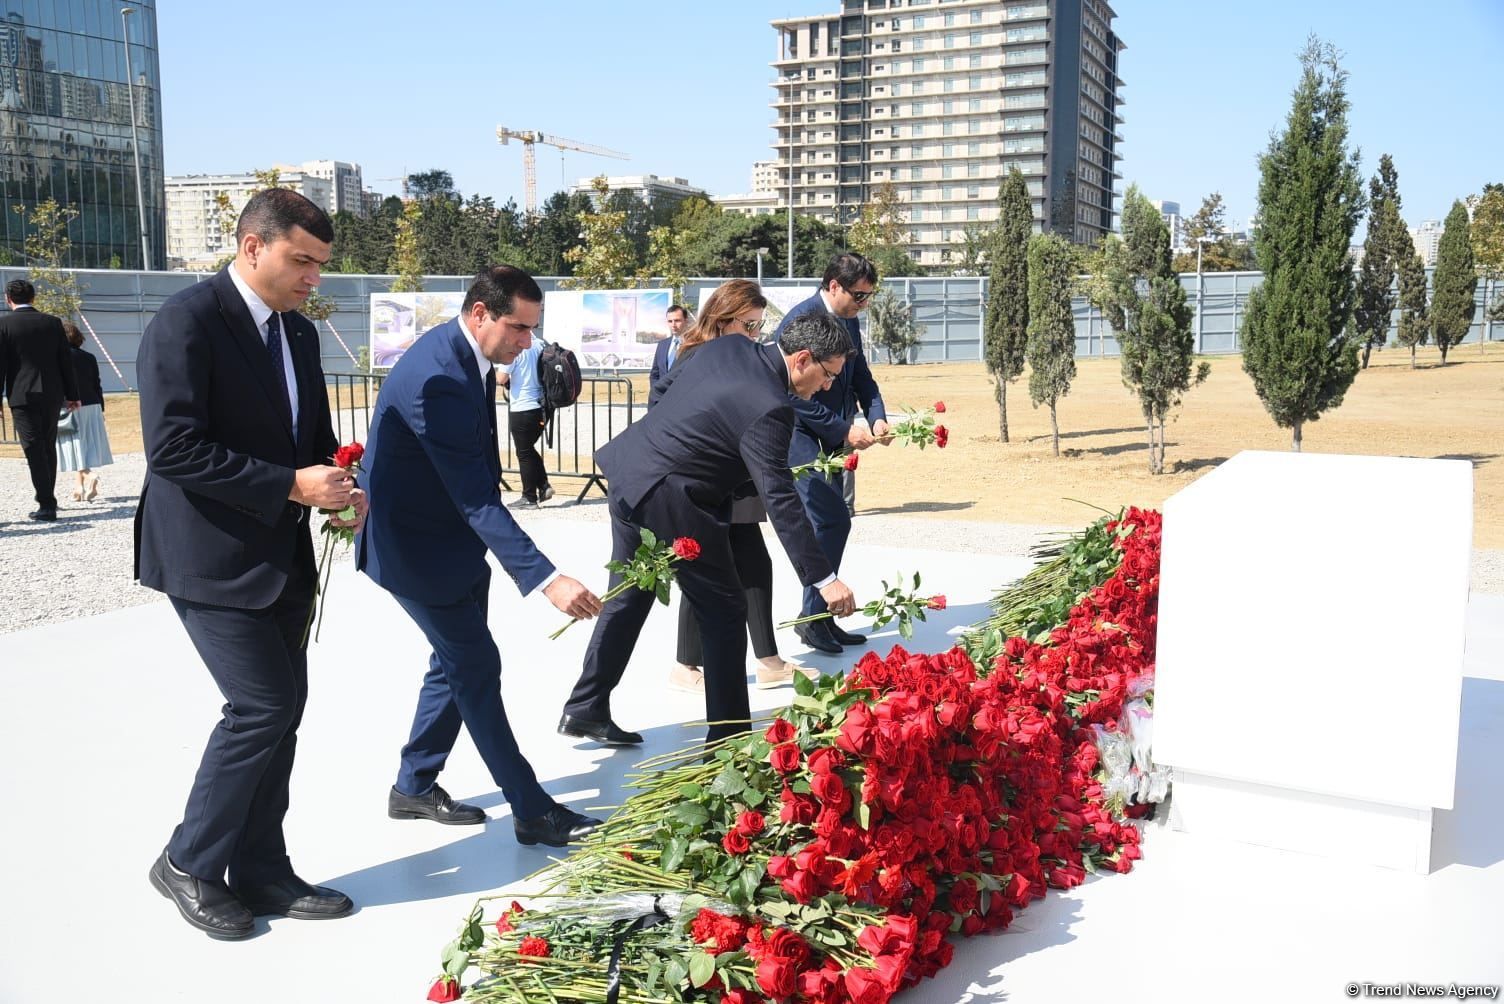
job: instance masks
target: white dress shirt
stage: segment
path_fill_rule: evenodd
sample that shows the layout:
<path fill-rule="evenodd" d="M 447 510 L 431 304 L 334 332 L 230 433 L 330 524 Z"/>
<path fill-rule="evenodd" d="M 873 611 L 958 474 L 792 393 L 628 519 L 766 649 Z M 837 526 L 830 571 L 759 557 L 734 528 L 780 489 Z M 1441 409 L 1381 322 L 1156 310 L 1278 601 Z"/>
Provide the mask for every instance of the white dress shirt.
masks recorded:
<path fill-rule="evenodd" d="M 273 311 L 254 291 L 238 272 L 238 264 L 232 263 L 228 271 L 232 281 L 246 303 L 264 347 L 269 337 L 267 323 Z M 285 317 L 280 317 L 282 362 L 289 395 L 293 427 L 296 431 L 299 415 L 298 384 L 293 364 L 289 342 L 291 334 Z"/>

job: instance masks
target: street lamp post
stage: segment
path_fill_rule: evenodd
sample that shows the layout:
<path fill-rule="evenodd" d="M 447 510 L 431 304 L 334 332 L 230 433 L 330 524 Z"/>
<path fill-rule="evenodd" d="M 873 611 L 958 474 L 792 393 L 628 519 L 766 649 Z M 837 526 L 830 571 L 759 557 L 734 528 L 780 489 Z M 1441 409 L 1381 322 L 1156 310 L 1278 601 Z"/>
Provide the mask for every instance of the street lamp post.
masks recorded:
<path fill-rule="evenodd" d="M 150 272 L 152 266 L 147 231 L 137 129 L 134 78 L 129 48 L 128 25 L 128 17 L 137 11 L 132 7 L 122 7 L 121 12 L 123 38 L 127 68 L 127 84 L 130 109 L 133 156 L 138 207 L 140 236 L 143 259 L 143 269 Z"/>
<path fill-rule="evenodd" d="M 769 253 L 770 249 L 766 247 L 760 247 L 755 249 L 757 257 L 757 281 L 760 286 L 763 279 L 763 257 Z"/>

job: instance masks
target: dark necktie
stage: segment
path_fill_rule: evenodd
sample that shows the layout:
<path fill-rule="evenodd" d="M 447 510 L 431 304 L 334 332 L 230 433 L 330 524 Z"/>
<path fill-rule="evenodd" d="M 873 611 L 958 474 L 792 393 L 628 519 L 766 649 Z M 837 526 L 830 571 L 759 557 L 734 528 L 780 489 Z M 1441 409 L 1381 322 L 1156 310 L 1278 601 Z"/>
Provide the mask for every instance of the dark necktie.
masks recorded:
<path fill-rule="evenodd" d="M 487 406 L 491 439 L 491 449 L 489 455 L 494 475 L 493 480 L 499 484 L 500 480 L 500 461 L 498 428 L 496 414 L 496 395 L 497 385 L 494 367 L 487 370 L 485 379 Z"/>
<path fill-rule="evenodd" d="M 292 423 L 292 414 L 289 390 L 283 361 L 281 327 L 279 315 L 275 310 L 269 316 L 267 323 L 267 339 L 266 343 L 276 386 L 280 391 L 280 404 L 290 427 Z"/>

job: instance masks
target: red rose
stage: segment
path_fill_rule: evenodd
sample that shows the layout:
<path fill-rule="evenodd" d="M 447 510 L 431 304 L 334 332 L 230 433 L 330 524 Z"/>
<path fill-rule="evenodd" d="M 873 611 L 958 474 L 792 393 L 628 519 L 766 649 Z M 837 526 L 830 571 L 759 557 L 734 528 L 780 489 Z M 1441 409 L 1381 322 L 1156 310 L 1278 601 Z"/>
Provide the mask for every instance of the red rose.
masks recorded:
<path fill-rule="evenodd" d="M 857 454 L 853 453 L 847 455 L 843 464 L 844 469 L 848 471 L 854 471 L 858 468 L 859 458 Z"/>
<path fill-rule="evenodd" d="M 945 595 L 937 595 L 931 597 L 927 602 L 927 608 L 933 610 L 946 610 L 947 602 Z"/>
<path fill-rule="evenodd" d="M 518 948 L 518 955 L 542 958 L 549 957 L 551 953 L 551 948 L 548 942 L 543 938 L 534 936 L 528 936 L 523 938 Z"/>
<path fill-rule="evenodd" d="M 743 989 L 734 989 L 721 996 L 720 1004 L 761 1004 L 761 997 Z"/>
<path fill-rule="evenodd" d="M 767 957 L 757 964 L 756 975 L 757 982 L 767 996 L 777 999 L 781 999 L 791 996 L 796 988 L 797 970 L 790 962 L 780 959 Z"/>
<path fill-rule="evenodd" d="M 682 560 L 689 561 L 696 560 L 700 554 L 700 546 L 697 541 L 689 537 L 679 537 L 674 540 L 671 546 L 672 552 Z"/>
<path fill-rule="evenodd" d="M 427 996 L 427 1000 L 440 1003 L 458 1001 L 460 997 L 460 986 L 458 981 L 446 976 L 438 979 L 432 986 Z"/>
<path fill-rule="evenodd" d="M 347 469 L 358 466 L 363 458 L 364 446 L 358 442 L 354 442 L 338 448 L 333 457 L 333 465 Z"/>
<path fill-rule="evenodd" d="M 508 911 L 502 914 L 496 922 L 494 926 L 499 936 L 515 930 L 511 922 L 511 913 Z"/>
<path fill-rule="evenodd" d="M 976 909 L 979 901 L 978 887 L 973 879 L 963 878 L 956 881 L 949 894 L 951 909 L 957 914 L 969 914 Z"/>
<path fill-rule="evenodd" d="M 846 755 L 837 749 L 827 747 L 815 750 L 808 756 L 808 764 L 811 772 L 816 775 L 831 774 L 846 764 Z"/>
<path fill-rule="evenodd" d="M 723 847 L 730 855 L 745 855 L 750 849 L 750 842 L 747 836 L 736 830 L 732 830 L 724 835 L 722 843 Z"/>
<path fill-rule="evenodd" d="M 736 829 L 747 837 L 752 837 L 764 831 L 766 823 L 765 818 L 762 813 L 748 809 L 738 815 L 736 825 Z"/>
<path fill-rule="evenodd" d="M 881 976 L 874 970 L 855 966 L 846 971 L 844 975 L 845 990 L 853 1004 L 886 1004 L 893 994 L 884 987 Z"/>
<path fill-rule="evenodd" d="M 784 743 L 773 748 L 769 754 L 769 762 L 780 774 L 791 774 L 799 769 L 801 756 L 799 748 L 795 743 Z"/>
<path fill-rule="evenodd" d="M 938 425 L 935 429 L 936 446 L 943 449 L 947 444 L 948 440 L 948 429 L 942 425 Z"/>
<path fill-rule="evenodd" d="M 934 405 L 934 411 L 938 414 L 942 414 L 946 412 L 946 404 L 942 401 L 937 401 Z"/>
<path fill-rule="evenodd" d="M 794 726 L 788 721 L 781 719 L 776 719 L 765 732 L 765 738 L 772 745 L 776 746 L 793 740 L 796 734 Z"/>
<path fill-rule="evenodd" d="M 797 969 L 803 968 L 809 961 L 811 953 L 808 943 L 797 933 L 789 929 L 779 927 L 765 937 L 764 951 L 766 957 L 790 963 Z"/>

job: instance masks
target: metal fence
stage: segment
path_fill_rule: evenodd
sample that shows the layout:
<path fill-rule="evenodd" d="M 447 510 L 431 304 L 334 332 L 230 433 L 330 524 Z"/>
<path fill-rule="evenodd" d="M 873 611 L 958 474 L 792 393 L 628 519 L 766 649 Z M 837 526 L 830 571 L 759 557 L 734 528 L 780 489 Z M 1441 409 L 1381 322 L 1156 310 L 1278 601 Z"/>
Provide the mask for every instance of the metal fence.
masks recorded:
<path fill-rule="evenodd" d="M 82 317 L 90 350 L 99 355 L 102 380 L 107 393 L 135 388 L 135 362 L 140 339 L 152 317 L 169 296 L 205 278 L 204 274 L 80 269 L 75 273 L 84 297 Z M 899 293 L 926 329 L 908 361 L 921 363 L 981 360 L 988 279 L 984 277 L 889 278 L 883 284 Z M 370 294 L 389 292 L 394 276 L 327 274 L 319 291 L 334 302 L 336 312 L 320 326 L 324 369 L 331 373 L 353 370 L 368 336 Z M 1260 272 L 1181 274 L 1195 316 L 1198 350 L 1209 354 L 1240 351 L 1239 328 L 1246 313 L 1248 293 L 1263 279 Z M 1119 350 L 1100 312 L 1079 296 L 1073 302 L 1079 356 L 1114 356 Z M 1504 325 L 1486 320 L 1483 306 L 1504 293 L 1498 281 L 1479 282 L 1474 322 L 1465 342 L 1492 341 L 1504 336 Z M 424 287 L 430 292 L 463 291 L 469 277 L 425 276 Z M 697 302 L 698 292 L 727 281 L 719 278 L 690 279 L 690 303 Z M 816 286 L 817 278 L 764 280 L 766 286 Z M 0 283 L 26 274 L 24 269 L 0 266 Z M 559 288 L 560 278 L 543 276 L 537 281 L 545 291 Z M 873 351 L 874 359 L 886 359 L 882 351 Z M 541 330 L 547 338 L 547 317 Z"/>

